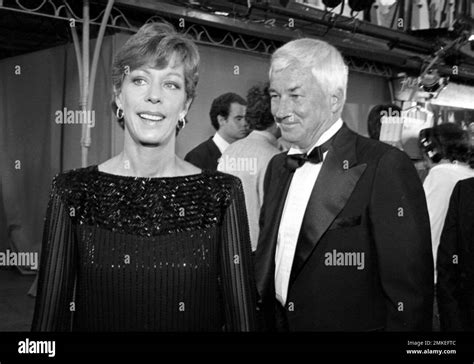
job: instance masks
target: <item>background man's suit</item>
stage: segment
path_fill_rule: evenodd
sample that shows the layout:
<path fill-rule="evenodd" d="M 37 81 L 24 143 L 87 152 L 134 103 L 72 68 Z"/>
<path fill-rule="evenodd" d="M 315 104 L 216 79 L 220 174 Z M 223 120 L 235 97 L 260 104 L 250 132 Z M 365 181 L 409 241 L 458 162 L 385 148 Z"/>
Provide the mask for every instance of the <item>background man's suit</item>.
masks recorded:
<path fill-rule="evenodd" d="M 188 152 L 184 159 L 189 162 L 201 169 L 217 170 L 218 160 L 222 155 L 219 149 L 213 140 L 213 137 L 212 137 L 200 144 L 192 150 Z"/>
<path fill-rule="evenodd" d="M 441 325 L 442 331 L 474 331 L 474 210 L 474 178 L 469 178 L 458 182 L 455 187 L 451 196 L 448 212 L 445 220 L 438 253 L 438 287 L 437 294 Z"/>
<path fill-rule="evenodd" d="M 256 255 L 257 283 L 266 330 L 311 331 L 427 330 L 431 330 L 433 297 L 433 266 L 430 235 L 430 227 L 424 192 L 416 171 L 406 154 L 388 145 L 359 136 L 344 126 L 337 133 L 325 159 L 311 195 L 302 224 L 292 268 L 285 310 L 275 298 L 275 255 L 279 225 L 293 173 L 285 168 L 285 153 L 275 156 L 270 163 L 265 178 L 265 195 L 260 217 L 260 235 Z M 353 266 L 327 266 L 327 254 L 334 252 L 364 253 L 364 269 L 360 270 Z"/>

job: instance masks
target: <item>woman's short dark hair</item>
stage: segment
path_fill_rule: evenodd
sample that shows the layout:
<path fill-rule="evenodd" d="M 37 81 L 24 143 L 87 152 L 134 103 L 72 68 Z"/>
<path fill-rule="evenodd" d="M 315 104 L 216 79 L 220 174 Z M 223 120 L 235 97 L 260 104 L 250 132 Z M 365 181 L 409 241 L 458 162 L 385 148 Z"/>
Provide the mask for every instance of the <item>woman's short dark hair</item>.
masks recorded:
<path fill-rule="evenodd" d="M 211 122 L 213 126 L 216 130 L 219 130 L 218 114 L 225 118 L 227 118 L 230 112 L 230 108 L 232 103 L 237 103 L 246 106 L 247 104 L 246 100 L 239 95 L 235 93 L 230 92 L 221 95 L 214 99 L 211 106 L 210 112 L 210 116 Z"/>
<path fill-rule="evenodd" d="M 198 81 L 198 69 L 200 58 L 197 47 L 191 39 L 184 35 L 177 32 L 171 24 L 167 23 L 155 23 L 146 23 L 138 31 L 138 32 L 129 38 L 119 51 L 114 58 L 112 69 L 112 78 L 115 94 L 119 93 L 121 89 L 123 81 L 126 75 L 136 69 L 147 65 L 159 69 L 163 69 L 172 61 L 183 65 L 184 69 L 186 99 L 191 100 L 195 97 L 196 88 Z M 116 114 L 117 106 L 113 100 L 112 108 Z M 123 119 L 121 125 L 123 128 Z"/>
<path fill-rule="evenodd" d="M 272 126 L 275 122 L 274 118 L 271 112 L 271 104 L 269 92 L 268 93 L 269 83 L 259 84 L 252 87 L 248 90 L 247 97 L 247 101 L 246 120 L 252 130 L 264 130 Z"/>
<path fill-rule="evenodd" d="M 453 123 L 443 123 L 431 128 L 424 129 L 420 131 L 420 144 L 424 153 L 428 155 L 433 161 L 433 156 L 437 155 L 435 162 L 441 159 L 446 159 L 452 161 L 456 161 L 468 163 L 470 162 L 471 154 L 472 153 L 470 145 L 469 134 L 457 124 Z"/>

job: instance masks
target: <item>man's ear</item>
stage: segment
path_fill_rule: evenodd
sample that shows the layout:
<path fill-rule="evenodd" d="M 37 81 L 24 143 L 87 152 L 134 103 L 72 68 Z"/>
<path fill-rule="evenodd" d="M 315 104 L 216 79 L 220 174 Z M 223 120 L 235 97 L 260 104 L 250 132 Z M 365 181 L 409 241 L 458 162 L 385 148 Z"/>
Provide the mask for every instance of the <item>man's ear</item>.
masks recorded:
<path fill-rule="evenodd" d="M 227 119 L 225 118 L 221 115 L 217 115 L 217 120 L 219 124 L 220 128 L 221 127 L 227 124 Z"/>
<path fill-rule="evenodd" d="M 344 103 L 344 93 L 342 89 L 339 88 L 335 90 L 335 91 L 331 96 L 330 104 L 331 112 L 336 113 L 343 109 Z"/>

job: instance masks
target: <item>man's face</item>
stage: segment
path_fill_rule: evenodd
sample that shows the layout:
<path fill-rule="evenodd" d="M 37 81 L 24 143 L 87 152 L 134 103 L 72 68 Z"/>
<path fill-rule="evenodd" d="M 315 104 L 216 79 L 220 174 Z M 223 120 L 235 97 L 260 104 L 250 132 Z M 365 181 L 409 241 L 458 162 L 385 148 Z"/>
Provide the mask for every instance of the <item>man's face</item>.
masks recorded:
<path fill-rule="evenodd" d="M 223 135 L 227 139 L 231 140 L 231 142 L 241 139 L 247 136 L 250 132 L 248 124 L 245 118 L 246 106 L 242 105 L 238 103 L 232 103 L 230 106 L 228 118 L 220 120 L 220 126 L 219 130 Z"/>
<path fill-rule="evenodd" d="M 271 111 L 280 127 L 283 138 L 293 144 L 295 144 L 302 149 L 306 149 L 313 145 L 319 138 L 323 132 L 327 130 L 334 121 L 331 111 L 331 96 L 325 93 L 309 69 L 303 69 L 292 66 L 279 71 L 272 72 L 270 79 Z"/>

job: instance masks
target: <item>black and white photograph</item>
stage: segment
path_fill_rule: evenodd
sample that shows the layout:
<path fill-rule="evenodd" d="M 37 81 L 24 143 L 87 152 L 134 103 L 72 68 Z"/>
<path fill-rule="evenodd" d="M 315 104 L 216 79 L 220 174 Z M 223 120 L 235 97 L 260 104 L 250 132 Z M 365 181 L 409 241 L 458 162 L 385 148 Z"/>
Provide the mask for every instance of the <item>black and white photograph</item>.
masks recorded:
<path fill-rule="evenodd" d="M 93 360 L 103 354 L 110 359 L 131 359 L 140 362 L 164 352 L 309 352 L 350 361 L 474 363 L 474 0 L 0 0 L 0 363 Z"/>

